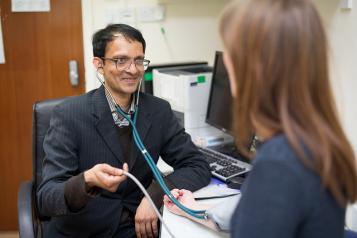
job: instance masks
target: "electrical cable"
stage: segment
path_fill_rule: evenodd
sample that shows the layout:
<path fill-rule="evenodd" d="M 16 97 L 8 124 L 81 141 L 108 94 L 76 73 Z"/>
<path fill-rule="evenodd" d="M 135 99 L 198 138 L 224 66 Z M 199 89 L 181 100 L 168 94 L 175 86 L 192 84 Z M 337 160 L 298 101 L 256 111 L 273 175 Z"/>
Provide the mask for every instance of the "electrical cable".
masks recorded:
<path fill-rule="evenodd" d="M 175 237 L 170 230 L 167 225 L 164 221 L 162 216 L 161 215 L 159 211 L 152 200 L 150 196 L 144 187 L 137 178 L 128 172 L 124 171 L 123 170 L 123 174 L 133 180 L 141 190 L 143 192 L 145 196 L 148 200 L 150 204 L 153 208 L 154 209 L 156 214 L 163 225 L 172 238 L 176 238 Z"/>

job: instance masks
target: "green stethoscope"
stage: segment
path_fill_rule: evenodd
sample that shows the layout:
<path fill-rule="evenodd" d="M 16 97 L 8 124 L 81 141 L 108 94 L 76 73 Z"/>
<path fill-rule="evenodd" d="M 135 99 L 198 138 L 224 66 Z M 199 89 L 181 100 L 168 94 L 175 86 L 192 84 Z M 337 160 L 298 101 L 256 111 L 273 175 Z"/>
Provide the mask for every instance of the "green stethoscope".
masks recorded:
<path fill-rule="evenodd" d="M 110 91 L 105 84 L 104 76 L 97 71 L 96 75 L 101 84 L 109 95 L 112 101 L 115 106 L 116 114 L 120 115 L 126 119 L 129 123 L 131 125 L 134 141 L 137 147 L 140 151 L 148 164 L 154 175 L 161 188 L 164 192 L 175 205 L 188 214 L 196 218 L 201 219 L 205 219 L 207 218 L 205 210 L 193 210 L 184 206 L 171 194 L 162 177 L 154 161 L 151 156 L 146 149 L 140 137 L 136 127 L 136 123 L 138 112 L 139 94 L 139 90 L 141 86 L 142 80 L 141 78 L 135 99 L 135 109 L 133 114 L 129 114 L 123 111 L 120 107 L 116 102 Z M 132 121 L 131 116 L 134 116 Z"/>

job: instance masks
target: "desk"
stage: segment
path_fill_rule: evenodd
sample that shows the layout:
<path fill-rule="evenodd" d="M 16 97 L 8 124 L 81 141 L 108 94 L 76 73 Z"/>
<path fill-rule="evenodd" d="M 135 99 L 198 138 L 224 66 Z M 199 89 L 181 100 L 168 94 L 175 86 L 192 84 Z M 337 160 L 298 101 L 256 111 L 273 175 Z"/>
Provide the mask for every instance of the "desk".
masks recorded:
<path fill-rule="evenodd" d="M 163 218 L 169 228 L 176 238 L 226 238 L 230 237 L 229 233 L 221 232 L 217 232 L 210 229 L 200 224 L 190 220 L 184 217 L 179 216 L 172 213 L 164 206 L 163 213 Z M 225 184 L 218 184 L 214 179 L 209 185 L 199 190 L 194 193 L 195 197 L 201 197 L 222 195 L 226 194 L 237 193 L 237 190 L 227 188 Z M 215 204 L 223 202 L 227 198 L 221 198 L 219 199 L 212 199 L 200 201 L 198 202 L 210 204 Z M 162 225 L 160 237 L 163 238 L 172 238 Z"/>

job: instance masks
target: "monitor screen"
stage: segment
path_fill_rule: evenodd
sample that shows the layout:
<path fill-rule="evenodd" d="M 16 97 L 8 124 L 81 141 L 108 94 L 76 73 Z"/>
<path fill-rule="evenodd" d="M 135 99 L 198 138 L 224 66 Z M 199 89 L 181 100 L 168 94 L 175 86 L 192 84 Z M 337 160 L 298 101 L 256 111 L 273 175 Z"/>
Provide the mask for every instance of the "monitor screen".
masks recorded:
<path fill-rule="evenodd" d="M 212 79 L 208 105 L 206 117 L 206 122 L 211 125 L 233 136 L 234 136 L 232 123 L 233 119 L 232 110 L 233 102 L 233 98 L 231 94 L 230 85 L 228 75 L 223 60 L 223 53 L 217 51 L 215 56 Z M 234 143 L 216 148 L 216 149 L 221 152 L 238 158 L 236 148 Z M 257 147 L 260 143 L 257 137 L 252 134 L 252 139 L 248 149 L 251 151 L 255 151 Z"/>
<path fill-rule="evenodd" d="M 216 52 L 215 57 L 213 71 L 211 87 L 208 105 L 206 117 L 206 122 L 211 125 L 233 136 L 232 119 L 232 105 L 233 101 L 230 89 L 228 74 L 226 70 L 225 66 L 223 62 L 223 52 Z"/>

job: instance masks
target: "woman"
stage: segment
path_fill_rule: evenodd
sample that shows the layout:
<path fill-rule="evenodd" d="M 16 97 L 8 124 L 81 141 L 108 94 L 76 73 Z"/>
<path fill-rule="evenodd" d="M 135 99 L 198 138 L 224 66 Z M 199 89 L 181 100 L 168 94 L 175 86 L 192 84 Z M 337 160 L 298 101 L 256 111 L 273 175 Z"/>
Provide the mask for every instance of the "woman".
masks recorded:
<path fill-rule="evenodd" d="M 266 237 L 282 238 L 295 237 L 343 237 L 344 224 L 346 205 L 357 200 L 357 174 L 354 154 L 338 119 L 330 86 L 328 70 L 327 41 L 318 13 L 312 3 L 307 0 L 252 0 L 241 6 L 235 3 L 226 9 L 221 20 L 220 29 L 225 48 L 225 63 L 229 76 L 233 95 L 235 99 L 234 112 L 236 139 L 243 151 L 253 130 L 263 142 L 255 155 L 254 166 L 243 187 L 240 201 L 231 218 L 230 229 L 233 237 L 245 238 Z M 193 208 L 199 206 L 192 199 L 192 195 L 187 191 L 174 189 L 173 194 L 186 205 Z M 180 211 L 165 198 L 165 204 L 175 213 L 187 216 Z M 209 220 L 202 222 L 214 228 L 215 223 Z"/>

